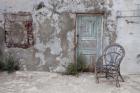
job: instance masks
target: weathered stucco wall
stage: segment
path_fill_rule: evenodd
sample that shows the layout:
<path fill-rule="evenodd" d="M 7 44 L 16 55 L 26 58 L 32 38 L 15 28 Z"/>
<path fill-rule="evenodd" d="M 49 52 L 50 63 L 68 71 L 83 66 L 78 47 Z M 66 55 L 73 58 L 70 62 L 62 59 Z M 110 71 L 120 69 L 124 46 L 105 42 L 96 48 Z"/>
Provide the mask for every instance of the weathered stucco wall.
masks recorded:
<path fill-rule="evenodd" d="M 26 49 L 18 48 L 4 48 L 5 52 L 11 52 L 19 58 L 24 70 L 40 70 L 59 72 L 63 72 L 68 63 L 73 62 L 74 62 L 75 44 L 75 27 L 76 13 L 104 13 L 104 36 L 103 38 L 104 42 L 104 46 L 108 45 L 110 43 L 115 42 L 116 38 L 117 38 L 116 29 L 116 24 L 117 20 L 116 15 L 117 11 L 120 6 L 120 4 L 119 4 L 121 0 L 115 1 L 117 0 L 9 0 L 0 0 L 0 27 L 1 27 L 0 31 L 5 31 L 3 29 L 4 19 L 2 14 L 5 13 L 16 13 L 20 11 L 25 12 L 29 12 L 32 14 L 33 20 L 33 25 L 34 43 L 35 41 L 34 46 L 31 47 Z M 39 7 L 38 6 L 41 1 L 43 5 Z"/>
<path fill-rule="evenodd" d="M 125 0 L 120 4 L 122 4 L 122 8 L 120 8 L 118 14 L 117 31 L 118 36 L 117 41 L 119 43 L 123 45 L 126 51 L 126 55 L 121 66 L 121 70 L 126 73 L 135 74 L 136 74 L 140 73 L 140 58 L 139 60 L 140 52 L 140 40 L 139 42 L 140 38 L 140 0 Z"/>

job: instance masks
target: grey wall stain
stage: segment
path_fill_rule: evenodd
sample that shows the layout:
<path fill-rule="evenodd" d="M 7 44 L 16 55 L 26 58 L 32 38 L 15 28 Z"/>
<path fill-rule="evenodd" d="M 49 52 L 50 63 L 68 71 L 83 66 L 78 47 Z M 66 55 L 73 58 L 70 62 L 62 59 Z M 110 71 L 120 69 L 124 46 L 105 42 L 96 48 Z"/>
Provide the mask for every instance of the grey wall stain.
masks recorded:
<path fill-rule="evenodd" d="M 108 42 L 115 42 L 116 38 L 117 38 L 116 29 L 116 20 L 107 19 L 111 16 L 112 11 L 109 10 L 107 6 L 111 9 L 113 5 L 113 1 L 109 0 L 108 6 L 106 3 L 106 0 L 89 0 L 85 1 L 85 0 L 67 2 L 62 0 L 64 2 L 56 1 L 49 1 L 49 6 L 45 5 L 45 7 L 41 7 L 39 10 L 35 10 L 35 14 L 34 11 L 32 14 L 34 18 L 33 20 L 35 25 L 34 28 L 35 45 L 27 49 L 17 48 L 6 48 L 4 49 L 8 52 L 12 52 L 18 56 L 21 60 L 20 60 L 23 66 L 22 70 L 39 70 L 52 71 L 56 69 L 56 68 L 66 64 L 70 58 L 73 59 L 74 48 L 74 38 L 75 38 L 74 34 L 73 34 L 76 29 L 75 28 L 75 23 L 76 17 L 72 18 L 71 15 L 72 14 L 76 15 L 76 13 L 81 13 L 79 12 L 86 13 L 104 13 L 106 17 L 104 17 L 106 20 L 105 24 L 104 33 L 108 37 L 110 38 Z M 66 7 L 71 4 L 77 7 L 83 5 L 85 6 L 80 9 L 74 8 L 71 6 L 65 10 L 65 6 Z M 13 28 L 19 29 L 23 29 L 19 26 L 17 25 Z M 70 36 L 72 37 L 68 37 L 68 34 L 72 35 Z M 72 41 L 68 41 L 68 38 L 72 39 L 70 40 Z M 22 41 L 22 37 L 21 40 L 18 41 Z M 109 27 L 110 25 L 111 29 Z M 69 44 L 72 43 L 72 45 Z M 46 10 L 41 10 L 44 9 Z"/>

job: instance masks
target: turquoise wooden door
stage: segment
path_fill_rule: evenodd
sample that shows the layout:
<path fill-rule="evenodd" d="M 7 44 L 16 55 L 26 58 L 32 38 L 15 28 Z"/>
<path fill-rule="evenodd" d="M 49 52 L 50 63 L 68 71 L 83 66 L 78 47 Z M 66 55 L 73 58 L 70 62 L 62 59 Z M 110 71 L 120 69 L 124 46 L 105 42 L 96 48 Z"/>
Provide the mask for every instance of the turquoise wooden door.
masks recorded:
<path fill-rule="evenodd" d="M 81 55 L 83 56 L 88 68 L 89 68 L 90 71 L 93 71 L 94 69 L 94 65 L 98 56 L 102 53 L 102 16 L 90 16 L 78 15 L 76 24 L 78 25 L 76 25 L 77 31 L 77 42 L 78 46 L 77 47 L 77 55 Z"/>

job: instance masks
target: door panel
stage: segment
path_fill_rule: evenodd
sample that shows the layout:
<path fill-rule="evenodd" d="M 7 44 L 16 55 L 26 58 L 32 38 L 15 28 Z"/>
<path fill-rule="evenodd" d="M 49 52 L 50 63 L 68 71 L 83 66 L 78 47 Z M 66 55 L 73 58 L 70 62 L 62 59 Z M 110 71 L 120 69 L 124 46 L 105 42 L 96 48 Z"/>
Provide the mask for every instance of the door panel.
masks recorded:
<path fill-rule="evenodd" d="M 77 40 L 78 45 L 77 50 L 77 55 L 81 55 L 80 54 L 84 56 L 87 66 L 87 68 L 88 66 L 90 70 L 93 70 L 94 66 L 93 64 L 94 64 L 96 60 L 98 55 L 102 48 L 101 39 L 102 41 L 101 36 L 102 21 L 102 17 L 100 16 L 89 16 L 91 15 L 87 16 L 79 15 L 77 18 L 77 37 L 78 35 Z"/>
<path fill-rule="evenodd" d="M 84 55 L 84 57 L 86 59 L 87 64 L 90 64 L 90 65 L 88 65 L 89 67 L 93 66 L 93 62 L 92 61 L 94 61 L 94 59 L 97 59 L 95 58 L 97 56 L 92 54 L 92 55 L 90 54 L 88 55 L 88 54 L 85 55 L 85 54 L 81 54 Z M 91 65 L 92 64 L 92 65 Z"/>
<path fill-rule="evenodd" d="M 82 49 L 92 49 L 96 50 L 96 40 L 81 40 L 80 38 L 79 44 L 79 48 Z"/>

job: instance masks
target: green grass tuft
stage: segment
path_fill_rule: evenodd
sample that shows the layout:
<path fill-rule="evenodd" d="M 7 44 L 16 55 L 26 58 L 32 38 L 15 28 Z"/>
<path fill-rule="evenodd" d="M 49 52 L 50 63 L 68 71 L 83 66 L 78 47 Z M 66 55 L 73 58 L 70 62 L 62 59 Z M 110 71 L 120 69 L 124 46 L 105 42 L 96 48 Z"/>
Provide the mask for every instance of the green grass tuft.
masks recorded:
<path fill-rule="evenodd" d="M 79 73 L 84 71 L 84 69 L 86 69 L 85 57 L 81 55 L 77 56 L 77 62 L 75 63 L 71 63 L 67 66 L 66 70 L 66 74 L 71 75 L 77 75 Z"/>

